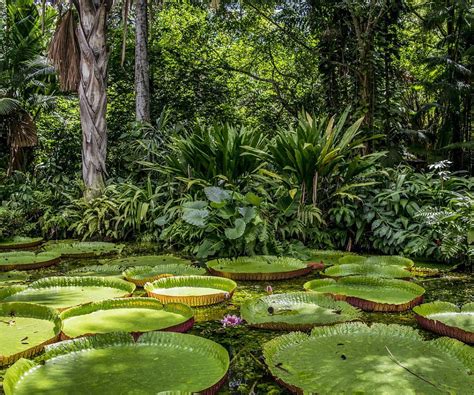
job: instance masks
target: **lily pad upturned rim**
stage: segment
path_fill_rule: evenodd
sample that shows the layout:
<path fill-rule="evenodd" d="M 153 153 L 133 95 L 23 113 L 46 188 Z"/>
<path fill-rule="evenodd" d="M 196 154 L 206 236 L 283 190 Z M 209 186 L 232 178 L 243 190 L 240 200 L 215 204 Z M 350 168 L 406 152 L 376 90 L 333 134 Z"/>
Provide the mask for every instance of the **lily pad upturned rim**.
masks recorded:
<path fill-rule="evenodd" d="M 159 300 L 163 303 L 183 303 L 192 306 L 202 306 L 220 303 L 230 299 L 238 285 L 233 280 L 224 278 L 207 276 L 194 276 L 182 276 L 162 278 L 151 283 L 145 284 L 144 288 L 148 295 Z M 212 294 L 196 296 L 177 295 L 175 296 L 160 294 L 159 291 L 160 288 L 171 288 L 180 286 L 203 287 L 215 288 L 223 291 Z"/>
<path fill-rule="evenodd" d="M 312 266 L 296 258 L 270 256 L 244 256 L 246 257 L 228 258 L 221 258 L 212 260 L 207 262 L 207 266 L 210 273 L 217 276 L 227 278 L 234 280 L 249 281 L 266 281 L 290 279 L 308 274 L 314 270 Z M 245 261 L 253 258 L 258 259 L 267 259 L 275 261 L 268 266 L 277 265 L 281 262 L 288 266 L 288 270 L 283 271 L 253 272 L 242 272 L 219 270 L 214 267 L 221 265 L 235 267 L 239 260 Z"/>
<path fill-rule="evenodd" d="M 183 321 L 175 325 L 160 329 L 160 331 L 185 332 L 191 329 L 194 323 L 194 314 L 192 309 L 187 305 L 180 303 L 175 303 L 163 304 L 159 301 L 153 298 L 137 297 L 130 297 L 128 298 L 123 298 L 109 299 L 97 302 L 90 303 L 73 307 L 62 312 L 59 316 L 63 323 L 70 318 L 89 314 L 101 310 L 110 310 L 118 308 L 145 308 L 150 309 L 163 310 L 177 313 L 183 316 Z M 68 340 L 72 338 L 66 332 L 63 324 L 63 328 L 61 335 L 61 340 Z M 135 339 L 147 332 L 130 332 Z M 85 333 L 75 337 L 89 336 L 93 336 L 97 333 Z"/>
<path fill-rule="evenodd" d="M 79 241 L 69 241 L 65 242 L 58 240 L 60 241 L 52 241 L 48 244 L 46 244 L 42 247 L 47 251 L 58 252 L 62 258 L 94 258 L 119 254 L 124 249 L 124 244 L 118 244 L 111 242 L 101 242 Z M 105 251 L 94 251 L 98 248 L 105 248 Z"/>
<path fill-rule="evenodd" d="M 354 264 L 356 263 L 360 264 L 362 263 L 380 265 L 392 265 L 410 268 L 414 266 L 414 261 L 406 257 L 395 255 L 381 255 L 361 256 L 356 256 L 346 256 L 342 257 L 338 260 L 338 264 Z"/>
<path fill-rule="evenodd" d="M 467 303 L 460 307 L 452 303 L 441 301 L 434 301 L 434 302 L 422 304 L 414 308 L 415 317 L 419 325 L 425 329 L 441 335 L 451 337 L 470 344 L 474 344 L 474 332 L 471 332 L 453 325 L 449 325 L 438 320 L 430 318 L 430 315 L 438 313 L 442 313 L 451 312 L 455 313 L 466 312 L 474 312 L 474 302 Z"/>
<path fill-rule="evenodd" d="M 163 265 L 149 266 L 139 266 L 127 268 L 122 274 L 127 281 L 131 282 L 140 287 L 142 287 L 148 282 L 152 282 L 161 278 L 176 276 L 191 275 L 205 275 L 207 269 L 195 267 L 190 265 L 176 264 L 161 264 Z M 138 277 L 136 275 L 145 274 L 150 273 L 147 277 Z M 151 273 L 155 272 L 155 274 L 151 274 Z"/>
<path fill-rule="evenodd" d="M 326 277 L 336 278 L 352 276 L 365 276 L 385 278 L 406 279 L 413 277 L 413 274 L 409 271 L 399 266 L 389 265 L 377 265 L 361 263 L 353 263 L 351 264 L 344 264 L 334 265 L 328 268 L 323 272 L 321 274 Z"/>
<path fill-rule="evenodd" d="M 336 300 L 341 300 L 346 301 L 352 305 L 366 311 L 397 312 L 405 311 L 417 305 L 422 303 L 425 289 L 415 283 L 403 280 L 378 278 L 374 277 L 354 276 L 340 278 L 337 280 L 329 278 L 319 279 L 308 281 L 303 286 L 305 290 L 312 292 L 316 292 L 328 295 L 332 297 Z M 382 287 L 390 285 L 400 288 L 409 289 L 414 292 L 414 296 L 412 300 L 402 303 L 397 304 L 393 303 L 385 303 L 374 300 L 370 300 L 348 295 L 340 294 L 336 292 L 321 292 L 314 289 L 321 286 L 336 284 L 342 284 L 346 283 L 351 284 L 367 284 Z"/>
<path fill-rule="evenodd" d="M 14 311 L 16 317 L 23 317 L 34 318 L 51 321 L 54 323 L 54 328 L 55 336 L 51 337 L 40 344 L 33 345 L 29 348 L 23 351 L 10 355 L 0 355 L 0 366 L 8 365 L 16 361 L 21 358 L 29 358 L 41 352 L 46 345 L 59 341 L 62 323 L 56 310 L 49 307 L 31 303 L 15 302 L 6 302 L 4 303 L 0 303 L 0 315 L 10 315 Z"/>
<path fill-rule="evenodd" d="M 32 238 L 33 237 L 14 236 L 14 237 L 2 240 L 0 240 L 0 250 L 7 250 L 24 249 L 33 248 L 41 245 L 44 241 L 42 237 Z"/>
<path fill-rule="evenodd" d="M 306 393 L 303 388 L 298 387 L 297 384 L 286 381 L 279 377 L 282 373 L 281 369 L 275 369 L 274 363 L 281 363 L 281 360 L 273 361 L 279 352 L 310 340 L 312 337 L 329 338 L 333 336 L 342 336 L 346 337 L 352 334 L 369 334 L 373 339 L 377 339 L 379 334 L 384 336 L 389 331 L 392 336 L 402 338 L 408 338 L 417 341 L 429 343 L 441 351 L 456 359 L 469 370 L 474 370 L 474 364 L 472 356 L 472 351 L 470 347 L 457 340 L 445 337 L 429 341 L 424 340 L 417 330 L 408 326 L 404 326 L 396 324 L 389 324 L 375 323 L 370 326 L 364 323 L 358 322 L 351 322 L 328 326 L 314 327 L 310 334 L 306 334 L 301 332 L 293 332 L 279 336 L 267 342 L 263 346 L 263 353 L 266 364 L 276 381 L 284 386 L 294 393 L 299 394 Z"/>
<path fill-rule="evenodd" d="M 122 267 L 117 265 L 109 265 L 105 264 L 103 265 L 89 265 L 72 269 L 67 272 L 68 275 L 73 276 L 87 276 L 108 277 L 115 277 L 122 278 Z M 116 272 L 116 274 L 109 274 L 112 272 Z M 106 275 L 100 274 L 102 273 L 106 273 Z M 93 274 L 87 274 L 88 273 L 95 273 Z M 81 274 L 85 272 L 86 274 Z"/>
<path fill-rule="evenodd" d="M 145 266 L 157 266 L 165 264 L 176 263 L 187 265 L 191 265 L 192 261 L 175 255 L 169 254 L 160 254 L 156 255 L 141 255 L 131 256 L 120 258 L 112 259 L 105 262 L 107 264 L 114 265 L 118 265 L 124 268 L 132 267 Z M 151 261 L 144 264 L 142 263 L 136 263 L 140 261 L 140 260 Z M 159 262 L 155 264 L 151 264 L 150 262 Z M 166 260 L 170 260 L 172 262 L 167 262 Z"/>
<path fill-rule="evenodd" d="M 33 360 L 21 359 L 9 368 L 6 372 L 3 384 L 6 395 L 14 395 L 15 391 L 15 387 L 28 371 L 35 368 L 53 358 L 77 352 L 111 347 L 115 346 L 139 344 L 165 347 L 170 348 L 171 353 L 173 348 L 179 346 L 185 349 L 193 349 L 194 351 L 198 348 L 204 353 L 209 355 L 222 363 L 222 376 L 216 378 L 216 382 L 210 387 L 199 391 L 199 393 L 209 395 L 216 394 L 227 378 L 227 374 L 230 364 L 230 359 L 227 350 L 219 344 L 211 340 L 194 335 L 171 332 L 148 332 L 139 337 L 136 342 L 132 335 L 122 332 L 114 332 L 116 333 L 99 334 L 92 336 L 63 341 L 46 347 L 45 353 L 41 355 Z"/>
<path fill-rule="evenodd" d="M 29 289 L 38 289 L 73 286 L 101 286 L 119 289 L 124 291 L 125 293 L 123 297 L 131 296 L 136 288 L 134 284 L 118 278 L 110 277 L 82 276 L 68 276 L 62 277 L 57 276 L 53 277 L 49 277 L 37 280 L 28 285 L 15 285 L 8 287 L 0 288 L 0 303 L 8 297 L 26 290 Z M 68 306 L 63 308 L 56 308 L 57 311 L 62 311 L 75 306 Z"/>
<path fill-rule="evenodd" d="M 0 252 L 0 261 L 6 258 L 12 259 L 12 263 L 6 264 L 0 264 L 0 271 L 23 270 L 30 270 L 35 269 L 42 268 L 54 265 L 60 262 L 61 256 L 54 252 L 41 252 L 37 254 L 33 252 L 25 251 L 14 251 L 10 252 Z M 31 263 L 15 263 L 15 256 L 20 257 L 31 257 Z"/>
<path fill-rule="evenodd" d="M 291 331 L 308 331 L 316 326 L 329 325 L 333 325 L 344 322 L 358 320 L 361 315 L 360 310 L 352 306 L 348 303 L 344 301 L 337 301 L 328 296 L 320 294 L 307 292 L 295 292 L 291 293 L 287 293 L 268 295 L 248 300 L 243 303 L 241 307 L 241 317 L 246 321 L 249 326 L 263 329 Z M 306 302 L 326 305 L 322 307 L 340 308 L 353 317 L 348 320 L 343 320 L 336 322 L 328 323 L 300 324 L 284 322 L 283 320 L 280 322 L 256 322 L 254 312 L 251 311 L 252 306 L 260 302 L 269 304 L 270 301 L 277 301 L 279 300 L 287 300 L 297 302 Z"/>

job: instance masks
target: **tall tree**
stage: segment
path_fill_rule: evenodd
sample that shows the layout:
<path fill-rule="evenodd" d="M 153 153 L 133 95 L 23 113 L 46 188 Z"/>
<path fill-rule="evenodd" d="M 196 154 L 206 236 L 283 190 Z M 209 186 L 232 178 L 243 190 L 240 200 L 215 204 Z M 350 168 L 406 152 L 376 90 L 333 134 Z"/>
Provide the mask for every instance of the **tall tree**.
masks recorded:
<path fill-rule="evenodd" d="M 136 24 L 135 47 L 135 83 L 136 105 L 136 120 L 140 122 L 150 122 L 150 88 L 148 50 L 148 23 L 147 0 L 136 0 Z"/>
<path fill-rule="evenodd" d="M 51 44 L 49 55 L 58 71 L 62 88 L 66 90 L 77 90 L 79 97 L 81 124 L 83 137 L 82 156 L 82 169 L 86 199 L 90 199 L 101 194 L 105 184 L 106 168 L 107 136 L 106 111 L 107 101 L 107 67 L 108 55 L 106 43 L 107 19 L 113 0 L 73 0 L 71 9 L 64 14 L 59 23 Z"/>

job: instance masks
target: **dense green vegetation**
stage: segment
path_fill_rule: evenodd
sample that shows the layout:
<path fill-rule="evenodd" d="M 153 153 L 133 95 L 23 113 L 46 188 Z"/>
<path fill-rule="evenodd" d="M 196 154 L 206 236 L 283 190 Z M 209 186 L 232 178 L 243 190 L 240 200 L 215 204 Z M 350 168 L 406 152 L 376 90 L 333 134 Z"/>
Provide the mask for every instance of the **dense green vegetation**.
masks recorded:
<path fill-rule="evenodd" d="M 432 4 L 424 1 L 363 3 L 355 1 L 315 2 L 212 2 L 168 1 L 149 5 L 148 36 L 150 121 L 135 121 L 134 101 L 134 7 L 127 13 L 128 27 L 124 23 L 121 6 L 111 7 L 107 24 L 109 49 L 107 123 L 107 180 L 103 191 L 91 198 L 80 181 L 81 154 L 79 106 L 77 96 L 63 93 L 46 56 L 58 17 L 66 12 L 48 6 L 42 9 L 29 0 L 8 0 L 2 9 L 0 80 L 1 159 L 5 170 L 1 180 L 0 237 L 24 235 L 52 238 L 74 237 L 89 240 L 129 240 L 150 241 L 203 258 L 215 255 L 286 253 L 298 254 L 300 243 L 317 248 L 338 248 L 427 257 L 444 260 L 472 257 L 467 237 L 473 221 L 470 99 L 472 64 L 469 28 L 472 16 L 466 2 Z"/>
<path fill-rule="evenodd" d="M 159 0 L 76 0 L 70 1 L 0 0 L 0 365 L 0 393 L 151 393 L 261 394 L 316 393 L 468 393 L 472 387 L 474 327 L 472 273 L 474 258 L 474 182 L 472 77 L 474 70 L 473 7 L 466 0 Z"/>

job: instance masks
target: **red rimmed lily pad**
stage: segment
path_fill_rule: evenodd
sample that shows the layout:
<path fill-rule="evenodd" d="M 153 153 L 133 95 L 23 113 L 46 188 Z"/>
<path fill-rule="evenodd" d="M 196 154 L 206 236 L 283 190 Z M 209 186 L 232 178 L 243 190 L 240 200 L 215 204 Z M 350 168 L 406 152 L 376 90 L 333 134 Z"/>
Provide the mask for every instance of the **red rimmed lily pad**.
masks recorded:
<path fill-rule="evenodd" d="M 448 302 L 436 301 L 416 306 L 413 310 L 417 321 L 423 328 L 441 335 L 452 337 L 467 343 L 474 344 L 474 302 L 466 304 L 460 307 Z"/>

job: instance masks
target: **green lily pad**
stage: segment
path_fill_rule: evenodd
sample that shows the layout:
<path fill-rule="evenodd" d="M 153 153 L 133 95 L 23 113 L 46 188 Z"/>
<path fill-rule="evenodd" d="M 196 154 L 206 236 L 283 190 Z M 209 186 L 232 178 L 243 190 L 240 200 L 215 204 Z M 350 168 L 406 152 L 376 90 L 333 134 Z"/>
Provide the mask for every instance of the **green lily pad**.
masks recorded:
<path fill-rule="evenodd" d="M 129 268 L 123 272 L 123 277 L 128 281 L 132 282 L 138 286 L 142 287 L 148 282 L 152 282 L 160 278 L 173 276 L 194 275 L 202 275 L 206 274 L 206 269 L 195 267 L 190 265 L 176 264 L 162 264 L 164 265 L 150 266 L 140 266 Z"/>
<path fill-rule="evenodd" d="M 49 242 L 43 247 L 47 251 L 53 251 L 59 253 L 64 258 L 75 258 L 79 257 L 84 258 L 92 258 L 109 255 L 120 254 L 124 246 L 122 245 L 109 242 L 64 242 L 58 241 L 60 242 Z"/>
<path fill-rule="evenodd" d="M 24 282 L 28 280 L 29 277 L 28 274 L 23 271 L 10 271 L 6 272 L 0 272 L 0 287 L 8 285 L 12 283 Z"/>
<path fill-rule="evenodd" d="M 344 322 L 358 319 L 361 316 L 360 311 L 344 301 L 336 301 L 328 296 L 305 292 L 298 293 L 278 294 L 266 296 L 246 301 L 241 307 L 241 316 L 249 325 L 261 328 L 281 330 L 307 330 L 319 325 L 326 325 Z"/>
<path fill-rule="evenodd" d="M 0 271 L 21 270 L 37 269 L 38 268 L 50 266 L 60 262 L 60 255 L 53 252 L 46 252 L 35 254 L 34 252 L 20 251 L 16 251 L 14 252 L 8 252 L 0 253 Z"/>
<path fill-rule="evenodd" d="M 319 279 L 310 281 L 304 284 L 304 288 L 308 291 L 316 292 L 333 296 L 336 300 L 345 300 L 352 305 L 367 311 L 405 311 L 422 302 L 425 291 L 422 287 L 414 283 L 402 280 L 371 277 L 355 276 L 351 277 L 344 277 L 336 281 L 333 279 Z"/>
<path fill-rule="evenodd" d="M 229 365 L 229 357 L 227 351 L 220 345 L 210 340 L 192 335 L 169 332 L 150 332 L 141 336 L 135 344 L 132 336 L 125 333 L 102 334 L 58 343 L 47 347 L 45 354 L 33 361 L 21 359 L 7 370 L 3 384 L 6 395 L 38 394 L 42 393 L 73 394 L 80 392 L 90 394 L 154 394 L 163 391 L 167 392 L 178 391 L 196 393 L 215 393 L 224 382 Z"/>
<path fill-rule="evenodd" d="M 163 305 L 158 300 L 150 298 L 126 298 L 122 299 L 115 299 L 98 302 L 72 308 L 61 313 L 60 317 L 63 323 L 62 331 L 65 338 L 72 338 L 100 333 L 121 332 L 128 332 L 136 334 L 159 330 L 170 330 L 180 332 L 188 331 L 193 326 L 193 311 L 189 306 L 182 304 L 172 304 Z"/>
<path fill-rule="evenodd" d="M 125 258 L 117 259 L 108 262 L 106 263 L 124 267 L 137 266 L 153 266 L 165 264 L 186 264 L 191 265 L 192 261 L 171 255 L 147 255 L 145 256 L 133 256 Z"/>
<path fill-rule="evenodd" d="M 55 310 L 44 306 L 26 303 L 0 303 L 0 366 L 10 364 L 22 357 L 29 357 L 41 352 L 45 345 L 57 341 L 61 330 L 61 322 Z"/>
<path fill-rule="evenodd" d="M 74 269 L 68 272 L 68 275 L 75 276 L 88 276 L 109 277 L 117 277 L 121 278 L 123 269 L 121 266 L 115 265 L 90 265 Z"/>
<path fill-rule="evenodd" d="M 439 334 L 456 338 L 467 343 L 474 343 L 474 302 L 466 304 L 461 308 L 449 302 L 435 301 L 435 302 L 423 304 L 414 308 L 413 310 L 418 323 L 424 328 Z"/>
<path fill-rule="evenodd" d="M 236 280 L 249 280 L 262 281 L 287 279 L 304 275 L 311 272 L 313 268 L 302 261 L 298 259 L 286 257 L 264 256 L 253 256 L 249 257 L 241 257 L 229 259 L 217 259 L 207 262 L 207 266 L 211 274 Z"/>
<path fill-rule="evenodd" d="M 361 323 L 346 323 L 328 327 L 318 327 L 313 329 L 310 335 L 296 332 L 278 337 L 264 344 L 264 356 L 271 373 L 281 382 L 295 392 L 313 394 L 411 394 L 470 394 L 474 385 L 474 353 L 473 349 L 454 339 L 442 338 L 432 341 L 424 341 L 417 331 L 408 326 L 375 324 L 370 327 Z"/>
<path fill-rule="evenodd" d="M 51 277 L 38 280 L 32 283 L 28 286 L 14 286 L 0 289 L 0 302 L 26 302 L 44 305 L 61 310 L 81 304 L 113 298 L 130 296 L 135 289 L 135 285 L 123 280 L 114 278 L 94 277 Z"/>
<path fill-rule="evenodd" d="M 338 264 L 352 264 L 356 263 L 361 264 L 373 264 L 381 266 L 385 265 L 398 266 L 409 268 L 413 267 L 414 263 L 411 259 L 399 256 L 371 256 L 367 257 L 355 256 L 346 256 L 338 259 Z"/>
<path fill-rule="evenodd" d="M 16 236 L 11 238 L 0 240 L 0 250 L 23 249 L 32 248 L 38 246 L 43 242 L 43 238 L 34 238 L 28 237 Z"/>
<path fill-rule="evenodd" d="M 183 303 L 192 306 L 199 306 L 215 304 L 230 299 L 237 286 L 235 282 L 229 279 L 206 276 L 180 276 L 164 278 L 145 284 L 144 288 L 147 292 L 148 296 L 153 297 L 159 300 L 163 303 Z"/>
<path fill-rule="evenodd" d="M 331 250 L 319 250 L 312 249 L 308 250 L 309 257 L 308 262 L 322 262 L 326 266 L 331 266 L 338 263 L 339 259 L 346 256 L 357 257 L 355 253 L 345 251 Z"/>
<path fill-rule="evenodd" d="M 409 278 L 413 276 L 411 272 L 399 266 L 387 265 L 382 265 L 380 266 L 372 264 L 345 264 L 335 265 L 326 269 L 322 274 L 328 277 L 334 277 L 361 276 L 359 275 L 365 276 L 387 278 Z"/>

